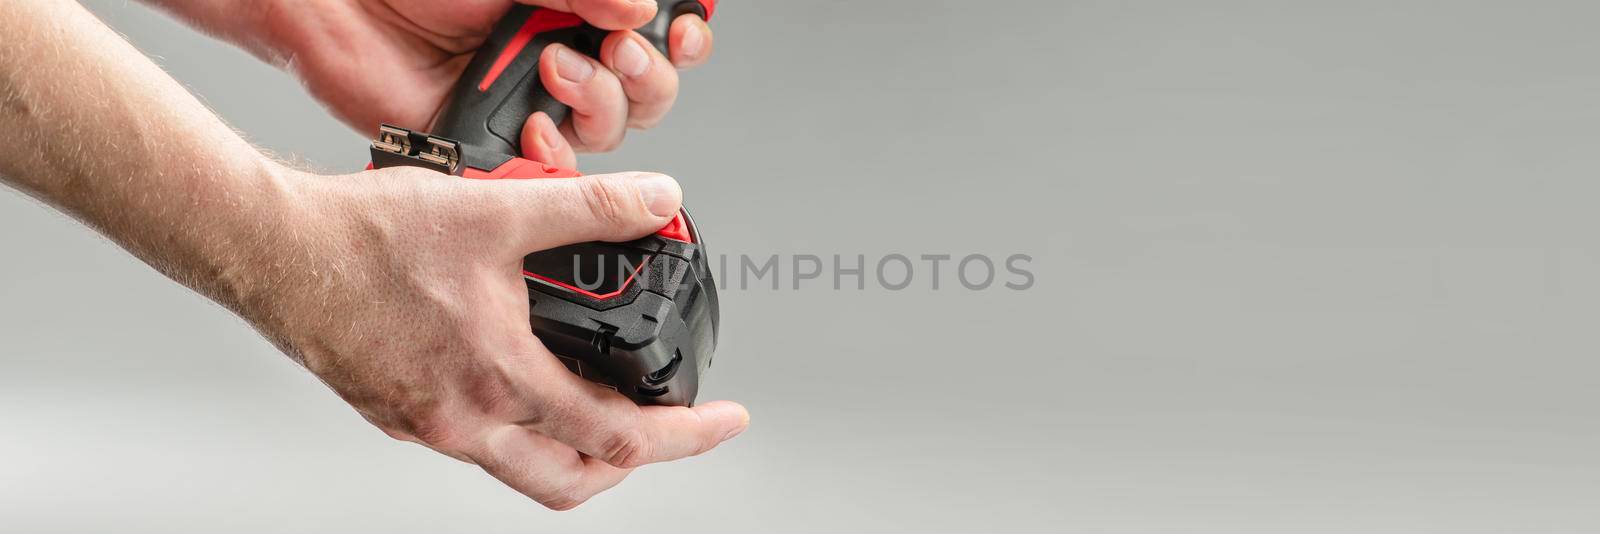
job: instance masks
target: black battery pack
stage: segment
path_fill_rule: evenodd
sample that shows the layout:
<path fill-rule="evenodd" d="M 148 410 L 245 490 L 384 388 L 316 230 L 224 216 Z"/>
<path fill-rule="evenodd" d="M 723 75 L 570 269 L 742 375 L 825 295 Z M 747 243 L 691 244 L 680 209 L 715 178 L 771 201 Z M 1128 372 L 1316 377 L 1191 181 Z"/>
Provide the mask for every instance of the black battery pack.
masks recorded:
<path fill-rule="evenodd" d="M 538 336 L 572 371 L 589 380 L 614 389 L 642 404 L 692 405 L 698 393 L 700 378 L 710 365 L 717 338 L 719 308 L 715 284 L 693 223 L 683 214 L 688 242 L 657 234 L 628 243 L 586 243 L 535 253 L 524 259 L 524 274 L 529 291 L 531 323 Z"/>

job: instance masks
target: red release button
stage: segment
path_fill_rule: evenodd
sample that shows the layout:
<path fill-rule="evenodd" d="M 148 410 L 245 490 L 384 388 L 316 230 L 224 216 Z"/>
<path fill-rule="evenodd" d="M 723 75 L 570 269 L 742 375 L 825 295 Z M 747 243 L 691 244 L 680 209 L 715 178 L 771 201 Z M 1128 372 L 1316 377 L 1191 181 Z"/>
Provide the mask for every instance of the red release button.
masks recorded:
<path fill-rule="evenodd" d="M 662 237 L 679 241 L 686 243 L 694 243 L 691 236 L 683 214 L 681 212 L 666 226 L 655 234 Z"/>

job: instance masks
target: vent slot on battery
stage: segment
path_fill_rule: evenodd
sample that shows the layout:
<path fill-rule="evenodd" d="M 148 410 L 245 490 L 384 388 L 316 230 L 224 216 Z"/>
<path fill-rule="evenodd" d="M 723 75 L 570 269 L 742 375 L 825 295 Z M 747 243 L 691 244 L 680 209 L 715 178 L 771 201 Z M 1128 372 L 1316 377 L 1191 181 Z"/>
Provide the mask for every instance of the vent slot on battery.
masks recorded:
<path fill-rule="evenodd" d="M 618 332 L 618 328 L 610 325 L 601 324 L 595 331 L 590 343 L 596 351 L 603 355 L 609 355 L 614 335 Z"/>

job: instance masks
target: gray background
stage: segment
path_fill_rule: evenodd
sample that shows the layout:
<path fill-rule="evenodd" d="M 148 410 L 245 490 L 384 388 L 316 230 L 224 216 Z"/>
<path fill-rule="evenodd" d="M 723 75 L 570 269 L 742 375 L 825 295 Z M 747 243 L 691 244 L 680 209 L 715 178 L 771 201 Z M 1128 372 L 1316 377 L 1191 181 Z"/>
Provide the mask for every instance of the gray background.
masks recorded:
<path fill-rule="evenodd" d="M 1600 114 L 1600 9 L 1593 1 L 831 1 L 728 1 L 717 20 L 718 54 L 710 67 L 688 74 L 679 108 L 660 130 L 631 136 L 622 153 L 584 159 L 586 170 L 662 169 L 680 178 L 717 254 L 1032 253 L 1038 284 L 1030 292 L 945 290 L 725 291 L 725 338 L 705 397 L 743 400 L 756 418 L 749 433 L 703 458 L 648 468 L 574 513 L 548 513 L 470 467 L 386 438 L 234 318 L 159 276 L 85 229 L 13 193 L 0 197 L 0 530 L 11 532 L 1264 532 L 1593 532 L 1600 529 L 1600 341 L 1596 341 Z M 260 145 L 325 170 L 352 171 L 365 163 L 363 138 L 331 120 L 285 75 L 133 3 L 92 0 L 90 6 Z"/>

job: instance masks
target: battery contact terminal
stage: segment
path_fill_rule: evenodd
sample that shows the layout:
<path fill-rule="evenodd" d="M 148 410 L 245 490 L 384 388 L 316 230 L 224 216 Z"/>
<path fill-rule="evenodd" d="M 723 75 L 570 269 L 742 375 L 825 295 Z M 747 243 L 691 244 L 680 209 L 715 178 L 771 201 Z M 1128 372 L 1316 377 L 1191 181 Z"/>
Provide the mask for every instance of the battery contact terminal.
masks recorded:
<path fill-rule="evenodd" d="M 421 160 L 443 166 L 452 174 L 459 168 L 460 156 L 459 143 L 451 140 L 430 136 L 427 139 L 430 151 L 417 155 Z"/>
<path fill-rule="evenodd" d="M 379 136 L 373 142 L 373 148 L 382 151 L 402 155 L 410 155 L 412 146 L 410 139 L 410 132 L 404 129 L 385 124 L 380 126 Z"/>

